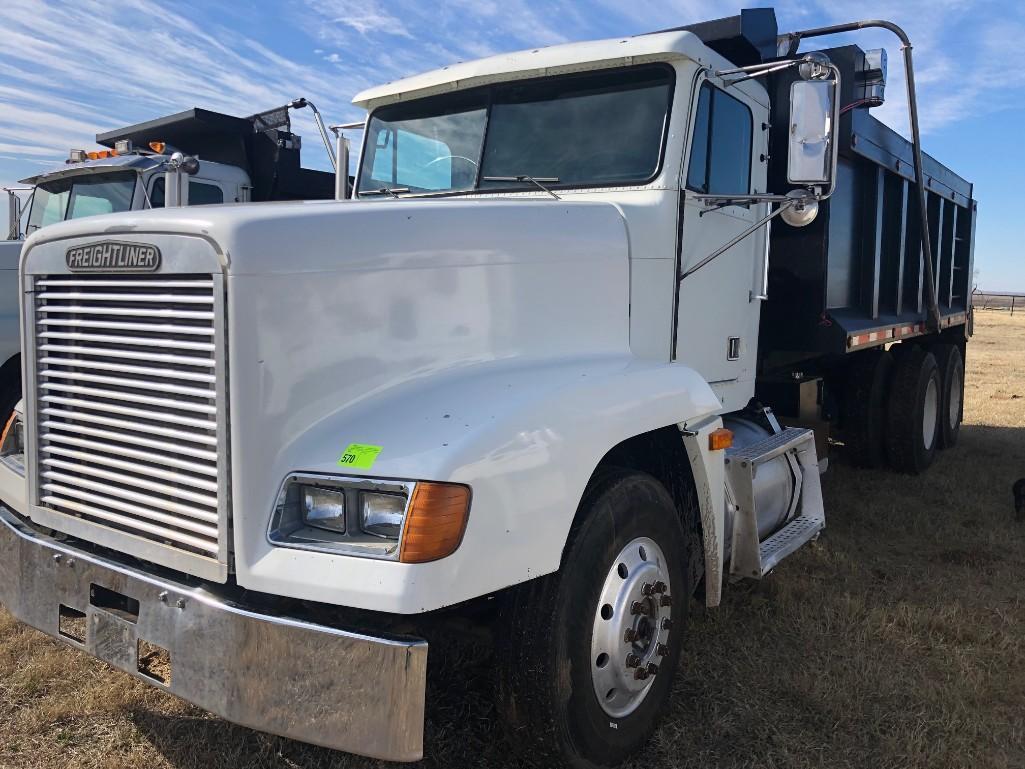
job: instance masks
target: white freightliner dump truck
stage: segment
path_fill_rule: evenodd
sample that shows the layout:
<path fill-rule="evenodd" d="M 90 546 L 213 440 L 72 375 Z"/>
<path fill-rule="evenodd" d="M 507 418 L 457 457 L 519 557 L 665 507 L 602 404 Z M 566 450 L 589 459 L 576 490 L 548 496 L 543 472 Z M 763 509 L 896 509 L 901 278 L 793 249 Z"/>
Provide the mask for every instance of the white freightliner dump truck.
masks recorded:
<path fill-rule="evenodd" d="M 771 9 L 638 37 L 558 46 L 464 63 L 363 92 L 354 101 L 369 112 L 352 200 L 140 211 L 54 225 L 28 238 L 21 262 L 25 403 L 0 446 L 0 599 L 20 620 L 240 724 L 335 748 L 403 762 L 422 756 L 429 627 L 468 616 L 494 630 L 497 697 L 515 743 L 543 765 L 608 766 L 643 744 L 666 705 L 681 654 L 700 663 L 684 632 L 691 595 L 715 607 L 727 581 L 763 577 L 825 526 L 819 476 L 828 435 L 843 441 L 854 462 L 922 473 L 939 447 L 953 445 L 960 422 L 975 205 L 970 184 L 920 151 L 909 41 L 894 25 L 872 21 L 779 36 Z M 905 42 L 913 141 L 903 139 L 868 114 L 882 100 L 886 59 L 853 46 L 801 53 L 800 41 L 867 26 L 891 28 Z"/>
<path fill-rule="evenodd" d="M 25 187 L 5 189 L 10 226 L 6 239 L 0 242 L 0 418 L 7 419 L 21 395 L 18 262 L 25 236 L 53 223 L 108 213 L 117 213 L 154 207 L 297 199 L 329 199 L 335 197 L 333 174 L 300 167 L 301 137 L 291 131 L 290 110 L 311 107 L 324 136 L 330 161 L 334 161 L 334 146 L 327 138 L 326 126 L 312 102 L 300 98 L 285 106 L 243 118 L 198 108 L 95 135 L 101 150 L 72 149 L 64 164 L 20 181 Z"/>

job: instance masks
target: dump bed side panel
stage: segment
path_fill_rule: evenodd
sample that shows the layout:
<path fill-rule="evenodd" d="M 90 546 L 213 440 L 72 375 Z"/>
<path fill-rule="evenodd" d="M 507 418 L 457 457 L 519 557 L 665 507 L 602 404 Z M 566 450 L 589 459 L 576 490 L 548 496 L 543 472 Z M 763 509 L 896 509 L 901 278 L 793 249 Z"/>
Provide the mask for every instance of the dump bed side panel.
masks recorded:
<path fill-rule="evenodd" d="M 838 179 L 835 194 L 822 204 L 817 221 L 799 230 L 779 221 L 772 229 L 768 301 L 763 304 L 760 355 L 762 371 L 822 356 L 840 354 L 924 333 L 928 304 L 911 143 L 873 117 L 866 108 L 851 108 L 840 119 Z M 970 302 L 976 203 L 972 196 L 972 185 L 927 154 L 924 159 L 936 295 L 943 328 L 966 326 Z M 774 111 L 771 128 L 770 190 L 788 189 L 786 167 L 789 88 L 797 74 L 791 71 L 772 79 Z M 841 107 L 852 104 L 858 97 L 858 73 L 865 68 L 863 51 L 855 45 L 824 51 L 842 71 Z"/>

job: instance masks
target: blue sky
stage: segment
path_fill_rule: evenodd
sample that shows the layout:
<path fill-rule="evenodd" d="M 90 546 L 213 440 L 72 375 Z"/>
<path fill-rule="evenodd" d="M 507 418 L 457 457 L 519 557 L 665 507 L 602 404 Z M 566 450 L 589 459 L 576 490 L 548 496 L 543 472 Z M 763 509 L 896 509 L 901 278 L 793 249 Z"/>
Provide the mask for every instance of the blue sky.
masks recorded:
<path fill-rule="evenodd" d="M 682 0 L 290 0 L 235 2 L 186 2 L 135 0 L 52 2 L 5 0 L 0 4 L 0 185 L 6 185 L 63 159 L 70 147 L 92 147 L 94 133 L 196 106 L 245 115 L 303 96 L 312 99 L 330 120 L 345 121 L 362 117 L 348 102 L 361 88 L 446 64 L 509 50 L 636 33 L 733 14 L 741 7 L 775 5 L 782 31 L 864 18 L 889 18 L 905 28 L 914 42 L 925 149 L 974 183 L 979 206 L 976 263 L 981 288 L 1025 291 L 1025 217 L 1019 208 L 1025 198 L 1018 186 L 1025 175 L 1025 72 L 1019 53 L 1025 39 L 1025 3 L 1008 0 L 781 0 L 777 3 Z M 890 72 L 887 104 L 873 113 L 899 130 L 907 132 L 899 48 L 888 34 L 876 31 L 851 38 L 864 47 L 888 47 Z M 301 116 L 296 128 L 305 138 L 304 156 L 308 165 L 326 164 L 312 124 Z"/>

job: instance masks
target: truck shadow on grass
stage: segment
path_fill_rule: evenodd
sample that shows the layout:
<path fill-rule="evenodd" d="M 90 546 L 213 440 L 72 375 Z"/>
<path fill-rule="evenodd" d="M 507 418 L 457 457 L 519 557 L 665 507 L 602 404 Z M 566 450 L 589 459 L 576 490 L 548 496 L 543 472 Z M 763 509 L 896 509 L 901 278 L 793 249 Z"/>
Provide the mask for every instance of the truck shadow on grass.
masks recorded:
<path fill-rule="evenodd" d="M 728 586 L 721 608 L 709 610 L 693 602 L 684 663 L 670 707 L 649 746 L 628 767 L 862 767 L 1009 766 L 1025 762 L 1025 604 L 1019 596 L 1025 561 L 1025 524 L 1015 522 L 1010 485 L 1025 473 L 1025 428 L 965 426 L 957 448 L 942 453 L 930 473 L 916 478 L 850 468 L 838 451 L 824 480 L 829 526 L 820 541 L 788 560 L 765 581 Z M 425 760 L 415 766 L 435 768 L 517 767 L 493 706 L 494 679 L 486 645 L 472 642 L 431 646 Z M 143 736 L 173 767 L 301 767 L 305 769 L 394 766 L 256 733 L 199 713 L 182 718 L 139 708 L 130 717 Z"/>

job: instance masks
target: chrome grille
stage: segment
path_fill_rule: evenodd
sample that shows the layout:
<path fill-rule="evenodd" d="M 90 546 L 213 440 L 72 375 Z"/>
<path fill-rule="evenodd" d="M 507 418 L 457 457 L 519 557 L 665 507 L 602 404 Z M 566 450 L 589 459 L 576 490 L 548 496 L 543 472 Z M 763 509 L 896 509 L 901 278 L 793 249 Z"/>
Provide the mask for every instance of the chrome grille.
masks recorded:
<path fill-rule="evenodd" d="M 221 439 L 225 431 L 222 343 L 222 283 L 219 275 L 131 276 L 51 275 L 34 279 L 34 417 L 36 432 L 35 468 L 37 504 L 51 526 L 143 558 L 206 577 L 225 577 L 227 557 L 226 452 Z"/>

